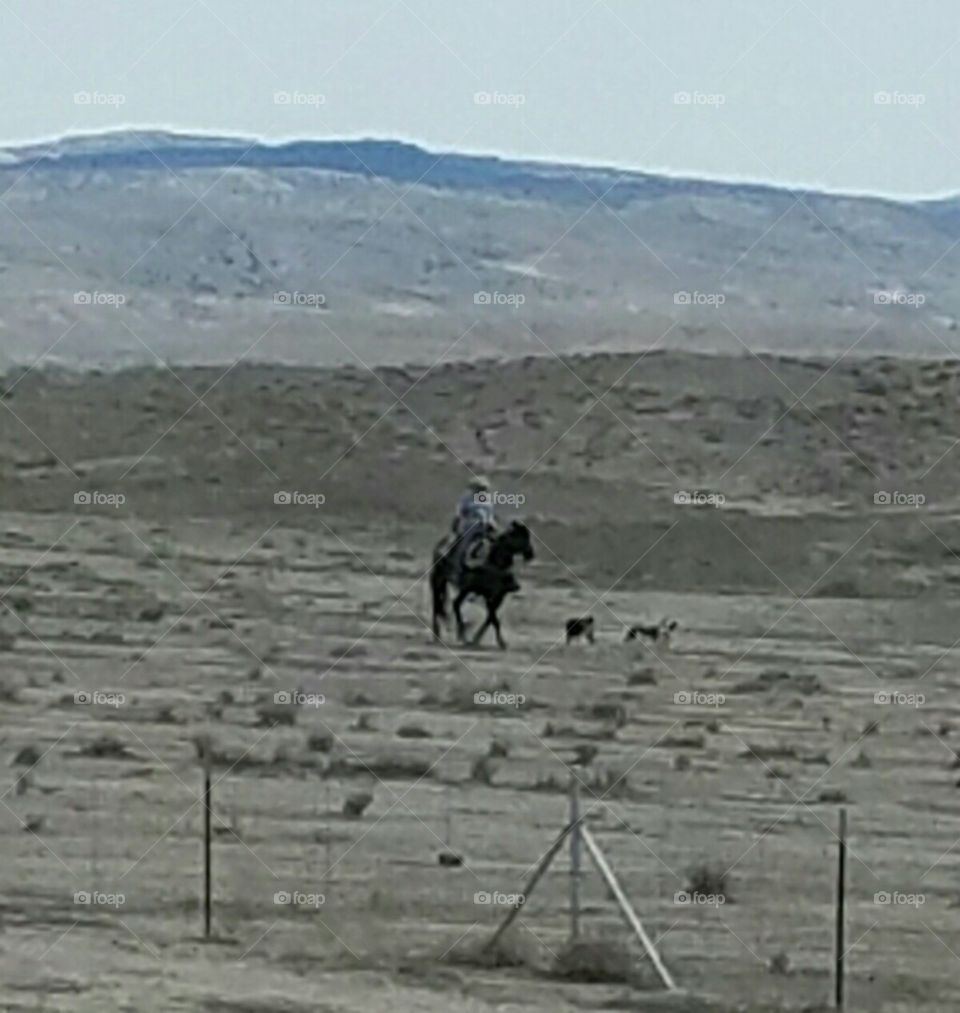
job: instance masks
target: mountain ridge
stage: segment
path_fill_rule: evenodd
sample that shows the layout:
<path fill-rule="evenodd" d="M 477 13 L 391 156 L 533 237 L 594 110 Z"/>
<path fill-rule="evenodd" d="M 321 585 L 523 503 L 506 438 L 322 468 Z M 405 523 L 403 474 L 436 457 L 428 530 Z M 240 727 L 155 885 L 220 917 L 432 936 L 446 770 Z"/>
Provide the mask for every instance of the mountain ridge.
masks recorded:
<path fill-rule="evenodd" d="M 429 364 L 444 356 L 468 360 L 672 349 L 721 354 L 942 356 L 960 351 L 960 201 L 948 198 L 909 202 L 640 173 L 456 154 L 437 156 L 416 145 L 391 141 L 295 141 L 271 146 L 245 139 L 126 130 L 4 149 L 0 165 L 0 364 L 56 360 L 66 365 L 115 367 L 159 360 L 194 365 L 257 361 L 316 366 Z"/>
<path fill-rule="evenodd" d="M 877 194 L 833 192 L 812 187 L 793 187 L 770 182 L 722 180 L 571 162 L 542 161 L 456 152 L 437 152 L 416 143 L 389 138 L 329 139 L 298 138 L 272 142 L 249 137 L 149 129 L 124 128 L 88 134 L 69 134 L 52 140 L 0 147 L 0 170 L 15 171 L 29 165 L 32 170 L 152 170 L 216 168 L 309 169 L 380 177 L 441 188 L 488 189 L 499 187 L 514 195 L 537 185 L 544 190 L 525 195 L 544 198 L 576 195 L 589 202 L 600 196 L 585 185 L 590 182 L 611 183 L 614 204 L 684 192 L 707 196 L 726 194 L 760 198 L 767 197 L 865 201 L 906 207 L 960 206 L 960 193 L 910 200 Z"/>

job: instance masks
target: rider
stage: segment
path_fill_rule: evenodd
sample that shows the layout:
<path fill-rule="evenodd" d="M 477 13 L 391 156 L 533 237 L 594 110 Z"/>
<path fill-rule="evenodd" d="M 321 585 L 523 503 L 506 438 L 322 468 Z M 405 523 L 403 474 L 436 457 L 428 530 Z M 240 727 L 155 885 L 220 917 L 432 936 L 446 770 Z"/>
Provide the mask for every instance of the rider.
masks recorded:
<path fill-rule="evenodd" d="M 496 526 L 492 497 L 488 480 L 480 476 L 476 476 L 470 481 L 467 491 L 459 498 L 452 526 L 452 530 L 457 539 L 456 549 L 458 562 L 464 561 L 477 540 L 495 530 Z"/>

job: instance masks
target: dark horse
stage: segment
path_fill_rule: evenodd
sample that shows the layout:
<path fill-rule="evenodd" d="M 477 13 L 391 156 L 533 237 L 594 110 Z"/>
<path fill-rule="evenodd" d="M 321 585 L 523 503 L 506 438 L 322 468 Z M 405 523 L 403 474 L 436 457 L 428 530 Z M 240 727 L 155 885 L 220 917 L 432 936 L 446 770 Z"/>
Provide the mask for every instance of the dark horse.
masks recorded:
<path fill-rule="evenodd" d="M 430 571 L 433 611 L 433 633 L 436 640 L 440 640 L 440 620 L 447 620 L 447 588 L 452 584 L 458 589 L 452 605 L 459 639 L 465 641 L 465 626 L 460 608 L 468 595 L 473 594 L 483 598 L 487 609 L 486 619 L 473 637 L 473 644 L 478 643 L 488 627 L 493 626 L 501 650 L 506 647 L 501 633 L 498 611 L 507 594 L 518 591 L 520 586 L 513 573 L 514 558 L 518 555 L 528 561 L 534 558 L 530 530 L 521 522 L 516 520 L 491 538 L 485 560 L 474 567 L 460 567 L 459 573 L 453 573 L 456 541 L 445 539 L 436 546 Z"/>

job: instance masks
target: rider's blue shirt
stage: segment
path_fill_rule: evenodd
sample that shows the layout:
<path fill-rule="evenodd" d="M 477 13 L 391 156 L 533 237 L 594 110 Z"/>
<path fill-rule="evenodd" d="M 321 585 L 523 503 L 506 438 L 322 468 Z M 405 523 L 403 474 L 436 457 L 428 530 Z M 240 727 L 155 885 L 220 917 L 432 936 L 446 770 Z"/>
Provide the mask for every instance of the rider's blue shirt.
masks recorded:
<path fill-rule="evenodd" d="M 494 518 L 494 508 L 489 494 L 478 494 L 471 490 L 466 493 L 459 499 L 457 508 L 458 526 L 458 533 L 462 534 L 475 527 L 480 528 L 492 525 Z"/>

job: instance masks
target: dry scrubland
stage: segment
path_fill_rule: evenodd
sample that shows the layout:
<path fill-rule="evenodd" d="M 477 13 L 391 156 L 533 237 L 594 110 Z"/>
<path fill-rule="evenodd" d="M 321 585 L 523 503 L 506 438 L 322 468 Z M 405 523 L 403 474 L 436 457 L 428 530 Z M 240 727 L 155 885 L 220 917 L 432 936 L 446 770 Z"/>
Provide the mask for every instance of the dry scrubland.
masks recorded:
<path fill-rule="evenodd" d="M 653 354 L 439 367 L 432 371 L 286 371 L 275 367 L 10 377 L 0 416 L 0 578 L 8 611 L 3 620 L 0 1007 L 12 1010 L 256 1011 L 514 1009 L 774 1010 L 817 1006 L 829 997 L 835 809 L 846 803 L 851 819 L 849 998 L 854 1009 L 955 1009 L 960 889 L 955 874 L 960 821 L 955 609 L 957 364 L 874 361 L 827 363 Z M 539 554 L 504 613 L 509 653 L 430 643 L 423 568 L 466 471 L 461 459 L 506 492 L 522 493 Z M 589 821 L 686 993 L 669 999 L 650 989 L 647 969 L 617 962 L 626 937 L 596 875 L 584 881 L 587 936 L 606 941 L 599 984 L 562 980 L 578 968 L 566 945 L 567 863 L 561 860 L 532 899 L 495 966 L 482 966 L 475 953 L 503 911 L 474 902 L 476 892 L 513 893 L 564 822 L 569 764 L 584 745 L 598 751 L 581 775 Z M 208 733 L 217 757 L 215 941 L 200 941 L 200 780 L 193 739 Z M 669 653 L 621 643 L 622 623 L 669 614 L 682 623 Z M 674 901 L 699 864 L 727 874 L 723 906 L 686 907 Z M 561 644 L 563 618 L 592 611 L 599 626 L 596 646 Z M 722 492 L 722 509 L 675 506 L 676 490 Z M 299 689 L 325 695 L 320 707 L 274 705 L 274 692 Z M 274 505 L 278 490 L 324 494 L 320 509 Z M 876 490 L 925 495 L 922 508 L 874 505 Z M 473 693 L 497 689 L 525 697 L 520 707 L 476 705 Z M 123 692 L 123 706 L 76 704 L 77 689 Z M 119 508 L 74 506 L 78 490 L 126 496 Z M 78 889 L 125 895 L 119 908 L 73 903 Z M 275 905 L 278 890 L 324 895 L 321 907 Z M 876 704 L 877 690 L 923 696 L 921 707 Z M 876 892 L 924 895 L 922 906 L 875 903 Z M 677 692 L 723 695 L 720 707 L 677 703 Z M 437 856 L 448 846 L 465 857 L 461 868 L 440 867 Z"/>

